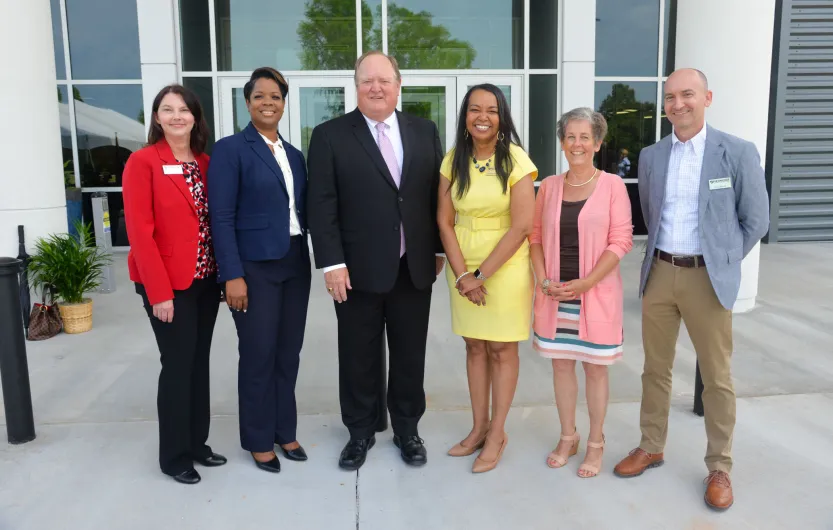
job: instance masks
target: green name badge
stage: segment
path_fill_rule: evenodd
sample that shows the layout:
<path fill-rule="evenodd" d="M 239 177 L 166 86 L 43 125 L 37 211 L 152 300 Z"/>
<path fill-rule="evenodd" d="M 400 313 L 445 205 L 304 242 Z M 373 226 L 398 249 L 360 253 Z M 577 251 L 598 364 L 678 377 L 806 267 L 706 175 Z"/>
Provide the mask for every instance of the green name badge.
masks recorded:
<path fill-rule="evenodd" d="M 710 179 L 709 182 L 709 190 L 717 190 L 722 189 L 731 188 L 731 179 L 727 177 L 728 178 Z"/>

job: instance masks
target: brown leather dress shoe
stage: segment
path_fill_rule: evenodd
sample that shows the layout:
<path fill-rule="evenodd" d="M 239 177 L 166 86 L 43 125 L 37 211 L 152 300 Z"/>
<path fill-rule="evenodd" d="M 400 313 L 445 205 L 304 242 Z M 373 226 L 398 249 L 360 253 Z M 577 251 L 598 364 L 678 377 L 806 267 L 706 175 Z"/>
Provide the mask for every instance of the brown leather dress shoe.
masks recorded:
<path fill-rule="evenodd" d="M 639 476 L 647 469 L 661 466 L 664 462 L 663 453 L 658 453 L 654 454 L 648 453 L 640 448 L 636 448 L 629 453 L 630 454 L 617 464 L 614 469 L 614 474 L 623 478 L 627 478 Z"/>
<path fill-rule="evenodd" d="M 722 512 L 732 506 L 733 502 L 733 495 L 731 483 L 728 473 L 721 471 L 711 471 L 705 481 L 707 487 L 704 498 L 706 504 L 711 508 Z"/>

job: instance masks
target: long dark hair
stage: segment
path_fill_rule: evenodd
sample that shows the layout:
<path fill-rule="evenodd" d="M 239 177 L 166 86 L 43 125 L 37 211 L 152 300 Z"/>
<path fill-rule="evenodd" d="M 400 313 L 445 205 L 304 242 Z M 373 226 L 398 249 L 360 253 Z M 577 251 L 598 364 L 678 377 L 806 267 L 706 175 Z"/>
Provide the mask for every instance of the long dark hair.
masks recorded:
<path fill-rule="evenodd" d="M 492 93 L 496 97 L 498 109 L 499 125 L 498 138 L 495 149 L 495 170 L 501 182 L 504 195 L 507 191 L 509 176 L 514 166 L 510 151 L 511 144 L 522 146 L 512 119 L 508 103 L 502 91 L 495 85 L 487 83 L 471 87 L 466 94 L 460 107 L 455 143 L 455 151 L 452 162 L 451 177 L 452 186 L 457 183 L 456 198 L 461 199 L 467 192 L 471 183 L 470 170 L 470 165 L 474 152 L 473 140 L 470 134 L 467 134 L 466 119 L 471 94 L 477 90 L 482 90 Z"/>
<path fill-rule="evenodd" d="M 190 134 L 190 146 L 193 154 L 199 154 L 204 152 L 209 136 L 209 129 L 205 119 L 202 106 L 197 95 L 190 89 L 178 84 L 173 84 L 163 88 L 153 100 L 151 122 L 148 134 L 148 144 L 153 145 L 164 138 L 164 132 L 161 126 L 157 121 L 158 110 L 164 97 L 170 93 L 180 95 L 194 118 L 194 125 Z"/>

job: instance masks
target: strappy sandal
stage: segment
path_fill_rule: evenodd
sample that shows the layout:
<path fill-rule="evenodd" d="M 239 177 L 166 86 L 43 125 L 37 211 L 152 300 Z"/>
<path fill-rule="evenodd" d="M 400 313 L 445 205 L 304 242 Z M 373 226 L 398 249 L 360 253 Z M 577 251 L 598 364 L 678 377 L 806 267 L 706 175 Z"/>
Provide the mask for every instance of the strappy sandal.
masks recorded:
<path fill-rule="evenodd" d="M 580 478 L 590 478 L 594 477 L 598 475 L 600 471 L 599 467 L 594 466 L 586 463 L 582 463 L 579 467 L 577 474 Z M 588 448 L 599 449 L 604 449 L 605 445 L 605 439 L 603 435 L 603 441 L 600 443 L 593 442 L 588 440 L 587 445 Z M 583 470 L 586 474 L 582 474 Z"/>
<path fill-rule="evenodd" d="M 555 469 L 562 467 L 567 464 L 568 458 L 577 454 L 580 438 L 579 432 L 575 431 L 574 434 L 569 436 L 561 435 L 560 440 L 568 442 L 573 442 L 570 450 L 566 458 L 556 453 L 557 447 L 548 455 L 547 462 L 548 467 Z"/>

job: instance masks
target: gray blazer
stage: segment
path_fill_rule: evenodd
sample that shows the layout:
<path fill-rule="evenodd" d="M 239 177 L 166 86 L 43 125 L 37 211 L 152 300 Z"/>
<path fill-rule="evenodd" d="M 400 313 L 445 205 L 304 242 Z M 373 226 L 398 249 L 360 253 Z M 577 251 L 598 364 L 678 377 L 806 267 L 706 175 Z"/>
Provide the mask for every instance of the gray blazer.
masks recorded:
<path fill-rule="evenodd" d="M 699 197 L 699 238 L 709 278 L 721 304 L 729 310 L 733 307 L 738 295 L 741 276 L 741 261 L 768 231 L 770 205 L 759 154 L 754 144 L 708 126 L 703 159 Z M 661 215 L 665 200 L 667 173 L 673 138 L 669 135 L 657 143 L 641 150 L 639 159 L 638 184 L 642 212 L 648 229 L 647 251 L 642 266 L 640 284 L 640 297 L 644 291 L 655 253 Z M 731 186 L 720 189 L 710 189 L 710 179 L 730 178 Z"/>

